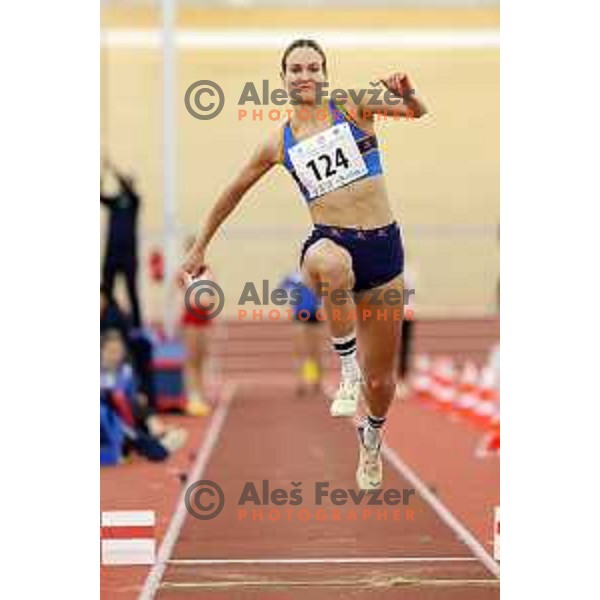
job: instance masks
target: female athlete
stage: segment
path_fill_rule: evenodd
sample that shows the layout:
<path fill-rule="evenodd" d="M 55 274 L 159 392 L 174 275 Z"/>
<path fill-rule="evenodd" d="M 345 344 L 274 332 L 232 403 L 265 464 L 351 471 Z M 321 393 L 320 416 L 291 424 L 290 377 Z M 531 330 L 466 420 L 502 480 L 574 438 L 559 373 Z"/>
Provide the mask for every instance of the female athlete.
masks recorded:
<path fill-rule="evenodd" d="M 368 415 L 358 427 L 359 461 L 356 478 L 359 489 L 372 489 L 382 482 L 381 433 L 389 406 L 394 396 L 402 307 L 404 253 L 400 230 L 390 209 L 374 125 L 374 114 L 419 119 L 426 111 L 424 104 L 415 93 L 406 73 L 395 73 L 378 79 L 391 94 L 375 103 L 372 94 L 354 95 L 363 99 L 357 102 L 317 102 L 318 90 L 328 77 L 325 52 L 314 40 L 298 39 L 288 46 L 281 57 L 281 79 L 293 100 L 291 118 L 262 143 L 236 177 L 219 197 L 181 268 L 180 281 L 183 286 L 199 273 L 204 263 L 206 248 L 217 230 L 251 187 L 275 165 L 282 165 L 293 177 L 308 206 L 314 226 L 302 249 L 300 260 L 304 277 L 322 296 L 335 349 L 341 360 L 342 379 L 330 409 L 332 416 L 351 416 L 355 414 L 359 395 L 365 400 Z M 355 357 L 358 343 L 360 368 Z"/>

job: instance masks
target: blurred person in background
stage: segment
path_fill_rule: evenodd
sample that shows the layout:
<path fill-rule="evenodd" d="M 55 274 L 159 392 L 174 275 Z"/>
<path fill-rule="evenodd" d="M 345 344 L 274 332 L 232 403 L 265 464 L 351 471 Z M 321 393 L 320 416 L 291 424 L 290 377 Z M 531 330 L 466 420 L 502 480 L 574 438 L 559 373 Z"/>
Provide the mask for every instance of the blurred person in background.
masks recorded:
<path fill-rule="evenodd" d="M 184 379 L 187 399 L 186 408 L 186 413 L 192 416 L 207 416 L 210 412 L 210 407 L 205 400 L 204 387 L 204 377 L 209 351 L 213 321 L 210 317 L 210 312 L 201 306 L 196 306 L 196 302 L 191 302 L 189 306 L 182 302 L 183 306 L 180 322 L 181 336 L 185 351 L 184 364 Z M 199 278 L 214 281 L 214 275 L 207 266 L 202 272 Z M 186 254 L 193 247 L 195 237 L 187 238 L 184 248 Z"/>
<path fill-rule="evenodd" d="M 139 391 L 135 374 L 128 360 L 126 344 L 119 330 L 111 329 L 104 332 L 101 337 L 100 391 L 102 403 L 111 408 L 118 416 L 125 434 L 125 439 L 130 446 L 139 453 L 150 460 L 159 461 L 165 460 L 170 454 L 184 444 L 188 435 L 182 428 L 168 428 L 155 416 L 149 412 L 147 397 Z"/>
<path fill-rule="evenodd" d="M 101 284 L 100 293 L 100 335 L 110 330 L 117 330 L 126 344 L 127 350 L 131 357 L 134 370 L 138 378 L 140 389 L 145 395 L 148 400 L 149 409 L 152 413 L 156 412 L 157 396 L 152 363 L 153 359 L 153 345 L 142 330 L 134 328 L 130 318 L 124 313 L 108 289 Z"/>
<path fill-rule="evenodd" d="M 298 359 L 299 384 L 296 391 L 302 396 L 306 391 L 317 392 L 321 389 L 322 377 L 322 358 L 323 332 L 322 320 L 324 316 L 319 320 L 317 312 L 321 307 L 320 300 L 314 292 L 303 283 L 301 271 L 294 271 L 284 278 L 278 287 L 287 291 L 290 298 L 290 305 L 293 313 L 294 323 L 296 355 Z"/>
<path fill-rule="evenodd" d="M 321 104 L 316 90 L 327 81 L 327 58 L 321 46 L 312 39 L 298 39 L 288 46 L 282 55 L 280 76 L 286 89 L 293 99 L 290 119 L 263 142 L 215 203 L 192 249 L 182 264 L 179 277 L 183 286 L 204 267 L 206 249 L 217 230 L 238 205 L 250 188 L 274 166 L 282 165 L 294 179 L 309 209 L 314 228 L 301 250 L 300 264 L 306 280 L 315 289 L 328 287 L 328 294 L 323 297 L 334 348 L 340 359 L 342 379 L 330 408 L 330 415 L 349 417 L 356 415 L 359 397 L 364 398 L 368 411 L 366 418 L 358 427 L 359 456 L 356 480 L 359 489 L 372 489 L 372 484 L 382 482 L 381 436 L 388 410 L 396 391 L 397 357 L 400 340 L 400 322 L 395 318 L 396 310 L 402 312 L 404 254 L 401 232 L 390 208 L 374 124 L 376 114 L 416 119 L 427 112 L 406 73 L 397 72 L 376 79 L 392 96 L 387 100 L 362 94 L 357 101 L 336 102 L 329 100 Z M 331 295 L 340 290 L 346 298 L 342 305 L 333 301 Z M 361 365 L 357 362 L 357 334 L 360 341 Z M 378 318 L 382 310 L 388 318 Z"/>
<path fill-rule="evenodd" d="M 147 400 L 144 395 L 138 392 L 137 384 L 132 367 L 128 360 L 126 345 L 121 332 L 116 329 L 110 329 L 101 334 L 101 352 L 100 379 L 101 393 L 110 393 L 114 395 L 112 404 L 118 407 L 119 413 L 128 425 L 133 427 L 145 422 L 148 415 L 147 408 Z"/>
<path fill-rule="evenodd" d="M 131 322 L 127 315 L 123 312 L 111 293 L 105 286 L 101 284 L 100 289 L 100 331 L 101 335 L 108 330 L 116 330 L 120 332 L 124 340 L 128 340 L 132 327 Z"/>
<path fill-rule="evenodd" d="M 108 158 L 103 158 L 103 176 L 110 173 L 114 176 L 119 186 L 118 192 L 113 195 L 107 195 L 103 193 L 103 177 L 101 177 L 101 185 L 100 202 L 109 212 L 107 239 L 102 269 L 102 282 L 109 294 L 113 293 L 116 277 L 119 273 L 124 277 L 131 310 L 132 323 L 135 328 L 141 328 L 142 320 L 137 285 L 137 270 L 138 266 L 137 247 L 137 224 L 141 199 L 136 190 L 133 177 L 125 175 L 118 171 Z"/>
<path fill-rule="evenodd" d="M 405 316 L 402 322 L 401 333 L 401 341 L 399 351 L 398 378 L 398 393 L 400 398 L 404 398 L 408 391 L 408 381 L 412 364 L 413 344 L 415 321 L 416 317 L 415 312 L 414 294 L 415 288 L 414 270 L 405 266 L 404 279 L 404 286 Z"/>

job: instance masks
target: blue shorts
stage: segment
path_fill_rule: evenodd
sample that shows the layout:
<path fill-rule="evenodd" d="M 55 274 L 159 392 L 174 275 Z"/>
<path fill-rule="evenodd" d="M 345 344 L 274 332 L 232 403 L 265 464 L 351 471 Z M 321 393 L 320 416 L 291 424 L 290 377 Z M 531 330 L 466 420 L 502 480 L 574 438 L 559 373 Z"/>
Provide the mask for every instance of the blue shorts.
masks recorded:
<path fill-rule="evenodd" d="M 310 235 L 306 240 L 301 251 L 300 262 L 301 266 L 308 248 L 321 239 L 329 239 L 346 249 L 352 258 L 355 281 L 353 291 L 357 292 L 374 288 L 387 283 L 404 272 L 404 253 L 402 237 L 399 226 L 395 222 L 386 226 L 370 230 L 361 230 L 316 224 Z"/>

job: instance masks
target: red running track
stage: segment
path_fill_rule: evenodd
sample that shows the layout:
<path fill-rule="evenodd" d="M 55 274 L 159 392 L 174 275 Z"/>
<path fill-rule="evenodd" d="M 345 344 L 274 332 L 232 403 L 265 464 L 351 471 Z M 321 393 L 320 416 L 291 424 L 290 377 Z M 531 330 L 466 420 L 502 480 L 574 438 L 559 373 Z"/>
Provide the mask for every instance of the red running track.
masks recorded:
<path fill-rule="evenodd" d="M 315 500 L 315 482 L 329 482 L 329 488 L 355 489 L 354 476 L 357 454 L 356 436 L 350 420 L 330 418 L 324 396 L 295 398 L 292 384 L 264 382 L 239 388 L 230 404 L 223 404 L 214 417 L 199 458 L 194 479 L 207 479 L 220 484 L 226 500 L 222 512 L 212 520 L 195 520 L 181 506 L 176 513 L 140 599 L 223 598 L 233 599 L 278 598 L 380 598 L 482 600 L 499 598 L 499 582 L 419 493 L 406 497 L 408 505 L 371 507 L 364 498 L 360 505 L 335 506 L 328 496 L 319 507 Z M 260 495 L 263 480 L 268 480 L 270 489 L 302 489 L 302 505 L 238 506 L 246 482 L 254 482 Z M 402 490 L 414 488 L 389 461 L 385 466 L 384 490 Z M 213 499 L 205 495 L 201 500 L 206 505 Z M 252 517 L 252 509 L 263 510 Z"/>

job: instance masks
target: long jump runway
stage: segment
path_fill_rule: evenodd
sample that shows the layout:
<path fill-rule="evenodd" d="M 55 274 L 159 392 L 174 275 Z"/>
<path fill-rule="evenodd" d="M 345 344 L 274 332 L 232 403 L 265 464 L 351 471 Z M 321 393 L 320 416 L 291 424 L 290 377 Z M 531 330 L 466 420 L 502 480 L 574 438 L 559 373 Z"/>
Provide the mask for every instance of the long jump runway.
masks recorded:
<path fill-rule="evenodd" d="M 199 519 L 189 515 L 182 498 L 159 552 L 159 561 L 152 569 L 140 598 L 165 600 L 186 598 L 205 599 L 309 598 L 313 599 L 378 598 L 487 600 L 500 598 L 498 579 L 431 507 L 431 502 L 413 488 L 392 463 L 385 462 L 383 491 L 352 499 L 350 492 L 357 494 L 354 478 L 358 450 L 355 431 L 349 420 L 330 418 L 324 396 L 295 397 L 292 385 L 265 383 L 238 388 L 232 399 L 222 404 L 215 414 L 188 486 L 199 480 L 208 480 L 220 485 L 224 498 L 222 512 L 210 520 Z M 197 499 L 200 506 L 189 496 L 194 511 L 213 510 L 218 499 L 217 492 L 203 492 Z M 328 492 L 317 505 L 317 486 Z"/>

